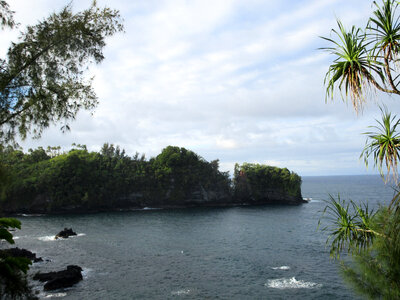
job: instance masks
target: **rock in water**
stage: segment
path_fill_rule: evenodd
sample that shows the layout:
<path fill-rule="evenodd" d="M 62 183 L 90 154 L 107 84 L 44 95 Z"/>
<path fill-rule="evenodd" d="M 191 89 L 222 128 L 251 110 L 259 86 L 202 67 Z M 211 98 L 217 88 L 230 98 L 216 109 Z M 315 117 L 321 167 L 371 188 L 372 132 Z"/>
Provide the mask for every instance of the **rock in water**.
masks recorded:
<path fill-rule="evenodd" d="M 82 274 L 82 268 L 78 266 L 74 265 L 69 265 L 66 270 L 56 272 L 40 273 L 36 274 L 33 278 L 34 280 L 38 280 L 42 282 L 46 282 L 43 289 L 47 291 L 70 287 L 77 283 L 83 279 Z"/>
<path fill-rule="evenodd" d="M 73 228 L 64 228 L 64 230 L 60 231 L 55 237 L 55 239 L 62 238 L 68 238 L 69 236 L 78 235 L 71 229 Z"/>
<path fill-rule="evenodd" d="M 0 250 L 0 256 L 1 256 L 22 257 L 27 258 L 34 262 L 39 262 L 44 260 L 41 257 L 37 258 L 35 253 L 25 249 L 21 249 L 17 247 L 16 248 L 12 248 Z"/>

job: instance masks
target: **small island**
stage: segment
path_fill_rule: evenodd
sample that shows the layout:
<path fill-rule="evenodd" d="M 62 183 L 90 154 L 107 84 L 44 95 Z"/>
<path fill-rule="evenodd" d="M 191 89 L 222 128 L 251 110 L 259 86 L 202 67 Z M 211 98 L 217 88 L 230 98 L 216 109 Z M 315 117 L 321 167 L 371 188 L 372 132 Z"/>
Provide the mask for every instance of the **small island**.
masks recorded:
<path fill-rule="evenodd" d="M 27 153 L 9 146 L 0 150 L 0 162 L 7 171 L 1 199 L 1 213 L 73 213 L 136 209 L 149 207 L 160 208 L 173 208 L 207 206 L 228 206 L 274 204 L 295 205 L 304 203 L 301 193 L 301 177 L 285 168 L 280 168 L 257 164 L 236 164 L 232 179 L 228 172 L 219 172 L 219 160 L 207 161 L 192 151 L 177 146 L 168 146 L 157 156 L 148 160 L 144 156 L 137 153 L 132 157 L 127 156 L 124 150 L 106 143 L 99 152 L 89 152 L 85 146 L 79 145 L 62 154 L 59 147 L 38 148 Z"/>

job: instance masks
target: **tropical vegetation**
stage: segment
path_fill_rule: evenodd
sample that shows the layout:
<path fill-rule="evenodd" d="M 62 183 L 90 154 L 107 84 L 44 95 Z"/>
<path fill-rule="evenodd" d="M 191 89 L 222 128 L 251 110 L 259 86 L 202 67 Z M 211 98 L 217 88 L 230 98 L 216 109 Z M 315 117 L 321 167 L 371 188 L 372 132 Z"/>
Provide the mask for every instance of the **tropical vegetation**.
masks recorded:
<path fill-rule="evenodd" d="M 327 243 L 330 247 L 331 256 L 339 260 L 345 278 L 358 292 L 369 298 L 400 299 L 400 195 L 398 192 L 389 205 L 380 207 L 377 211 L 370 210 L 367 203 L 358 204 L 338 198 L 331 197 L 324 210 L 324 216 L 329 222 L 321 228 L 329 233 Z M 397 1 L 384 0 L 380 2 L 373 1 L 375 9 L 364 30 L 353 27 L 348 32 L 339 20 L 339 31 L 331 30 L 336 38 L 323 38 L 333 46 L 324 48 L 335 58 L 326 75 L 327 97 L 332 97 L 337 89 L 345 100 L 350 99 L 356 112 L 362 110 L 364 103 L 378 92 L 400 95 L 398 66 L 400 46 L 400 22 Z M 367 140 L 361 155 L 367 166 L 370 158 L 386 182 L 391 178 L 397 186 L 397 173 L 400 145 L 398 127 L 400 120 L 386 108 L 381 108 L 382 120 L 375 126 L 371 126 L 372 131 L 366 132 Z M 351 254 L 351 257 L 341 258 L 343 252 Z"/>
<path fill-rule="evenodd" d="M 3 181 L 3 194 L 0 200 L 0 208 L 5 212 L 32 212 L 95 211 L 130 208 L 142 208 L 148 206 L 171 207 L 175 206 L 226 205 L 238 203 L 264 203 L 273 202 L 280 203 L 275 196 L 267 196 L 272 192 L 287 198 L 301 199 L 301 177 L 285 168 L 280 168 L 263 165 L 245 163 L 241 166 L 237 165 L 232 182 L 228 172 L 220 172 L 218 160 L 207 161 L 194 152 L 181 147 L 171 146 L 164 148 L 160 154 L 155 157 L 148 159 L 137 153 L 130 157 L 116 145 L 105 143 L 99 152 L 89 152 L 85 145 L 75 145 L 71 150 L 63 152 L 57 147 L 30 149 L 27 154 L 11 146 L 0 149 L 0 162 L 9 170 L 7 179 Z M 243 184 L 248 188 L 243 190 Z"/>
<path fill-rule="evenodd" d="M 243 163 L 242 165 L 236 164 L 234 170 L 234 192 L 236 198 L 249 199 L 249 198 L 256 202 L 266 201 L 266 196 L 271 193 L 278 191 L 287 198 L 292 197 L 296 199 L 302 199 L 301 192 L 301 177 L 285 168 L 280 168 L 266 165 L 258 164 Z"/>
<path fill-rule="evenodd" d="M 87 9 L 77 13 L 73 13 L 71 3 L 58 13 L 54 13 L 34 26 L 29 26 L 21 32 L 18 42 L 12 42 L 4 59 L 0 59 L 0 146 L 5 147 L 6 143 L 15 143 L 16 135 L 24 139 L 29 134 L 39 138 L 44 128 L 53 123 L 63 122 L 62 130 L 69 130 L 68 122 L 74 118 L 80 109 L 93 109 L 97 104 L 97 97 L 91 85 L 91 80 L 86 79 L 84 74 L 89 64 L 93 62 L 98 63 L 104 59 L 103 50 L 105 43 L 105 38 L 123 30 L 122 20 L 118 11 L 105 7 L 100 9 L 95 2 Z M 0 298 L 28 298 L 32 297 L 24 275 L 28 271 L 29 263 L 26 259 L 4 256 L 0 258 Z M 19 25 L 14 19 L 14 14 L 6 0 L 0 0 L 0 29 L 18 27 Z M 0 218 L 0 239 L 13 244 L 12 236 L 8 229 L 13 228 L 20 228 L 20 222 L 14 219 Z M 10 182 L 9 170 L 4 166 L 0 164 L 0 178 L 1 196 L 5 195 L 5 188 Z"/>

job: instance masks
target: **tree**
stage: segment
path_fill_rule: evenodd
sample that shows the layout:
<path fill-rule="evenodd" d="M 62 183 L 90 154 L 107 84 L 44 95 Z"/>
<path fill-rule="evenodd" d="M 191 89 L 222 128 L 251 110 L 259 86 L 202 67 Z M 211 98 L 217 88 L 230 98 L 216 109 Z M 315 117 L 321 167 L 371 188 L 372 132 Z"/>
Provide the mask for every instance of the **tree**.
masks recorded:
<path fill-rule="evenodd" d="M 358 204 L 331 197 L 324 210 L 323 216 L 328 219 L 328 224 L 321 229 L 330 233 L 326 244 L 330 244 L 331 256 L 340 260 L 341 265 L 344 276 L 354 287 L 356 291 L 371 298 L 400 299 L 400 192 L 394 198 L 389 206 L 381 208 L 375 212 L 369 209 L 367 204 Z M 331 30 L 338 39 L 323 38 L 334 45 L 331 47 L 323 48 L 335 57 L 333 64 L 329 67 L 325 80 L 327 87 L 327 97 L 332 97 L 337 89 L 341 92 L 343 99 L 351 99 L 354 109 L 359 112 L 368 97 L 378 91 L 390 94 L 400 95 L 398 67 L 400 47 L 400 26 L 398 8 L 398 2 L 391 0 L 383 0 L 381 5 L 374 1 L 375 10 L 364 31 L 353 26 L 350 31 L 346 31 L 342 23 L 338 21 L 339 31 Z M 380 173 L 384 177 L 383 164 L 387 169 L 386 181 L 391 173 L 397 183 L 397 163 L 400 157 L 400 136 L 396 128 L 400 121 L 386 109 L 382 109 L 382 121 L 376 126 L 372 126 L 376 131 L 367 132 L 367 141 L 361 155 L 368 166 L 368 160 L 371 156 Z M 351 254 L 351 261 L 340 259 L 340 254 L 344 251 Z"/>
<path fill-rule="evenodd" d="M 5 59 L 0 59 L 0 138 L 7 142 L 14 139 L 17 133 L 24 139 L 31 131 L 35 137 L 39 137 L 43 130 L 52 123 L 64 121 L 63 129 L 68 129 L 68 122 L 74 119 L 80 109 L 93 109 L 97 104 L 97 98 L 91 84 L 91 79 L 84 78 L 84 71 L 91 62 L 99 63 L 104 59 L 103 50 L 105 43 L 105 38 L 123 30 L 122 21 L 118 11 L 107 8 L 99 8 L 94 1 L 89 9 L 73 14 L 71 4 L 58 13 L 54 13 L 44 20 L 33 26 L 28 26 L 21 35 L 18 43 L 12 43 Z M 1 14 L 4 23 L 10 24 L 10 11 L 6 10 L 7 14 Z M 8 5 L 2 4 L 3 9 L 8 9 Z"/>
<path fill-rule="evenodd" d="M 7 2 L 3 0 L 1 0 L 0 3 L 0 13 L 1 29 L 6 28 L 4 27 L 13 28 L 16 24 L 13 17 L 14 12 L 10 10 L 9 6 Z"/>
<path fill-rule="evenodd" d="M 99 63 L 104 59 L 103 50 L 105 43 L 105 38 L 123 30 L 122 20 L 118 11 L 107 8 L 98 8 L 95 1 L 87 10 L 73 14 L 72 5 L 68 5 L 58 13 L 54 13 L 34 26 L 29 26 L 21 34 L 18 42 L 12 43 L 5 58 L 0 60 L 0 143 L 3 147 L 5 143 L 14 142 L 17 134 L 24 140 L 30 132 L 35 137 L 40 137 L 42 131 L 52 123 L 64 122 L 62 129 L 69 129 L 68 122 L 74 119 L 80 109 L 93 109 L 97 104 L 97 97 L 91 85 L 91 79 L 85 79 L 84 73 L 90 63 Z M 22 274 L 28 272 L 28 262 L 24 260 L 5 256 L 0 258 L 0 298 L 7 297 L 29 297 L 29 290 L 25 278 Z M 14 28 L 16 24 L 13 17 L 13 12 L 6 1 L 0 0 L 0 28 Z M 0 218 L 0 239 L 13 244 L 12 236 L 8 229 L 21 227 L 19 220 Z M 42 148 L 37 159 L 48 156 Z M 1 168 L 1 176 L 5 171 Z"/>

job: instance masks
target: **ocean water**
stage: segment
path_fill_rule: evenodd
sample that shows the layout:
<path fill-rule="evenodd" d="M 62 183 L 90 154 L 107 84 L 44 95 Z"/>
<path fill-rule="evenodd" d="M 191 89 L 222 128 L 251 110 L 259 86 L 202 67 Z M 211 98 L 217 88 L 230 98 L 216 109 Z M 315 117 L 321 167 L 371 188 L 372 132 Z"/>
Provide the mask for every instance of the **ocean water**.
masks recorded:
<path fill-rule="evenodd" d="M 390 202 L 393 192 L 389 186 L 385 186 L 379 176 L 336 176 L 332 177 L 303 177 L 302 196 L 313 199 L 310 203 L 299 206 L 271 206 L 158 210 L 150 209 L 139 211 L 57 216 L 21 216 L 22 230 L 15 232 L 16 246 L 30 249 L 48 261 L 33 264 L 30 273 L 59 270 L 70 264 L 76 264 L 84 268 L 84 280 L 71 288 L 50 293 L 41 291 L 39 295 L 42 299 L 54 298 L 67 299 L 358 299 L 339 276 L 337 264 L 329 258 L 328 250 L 325 245 L 326 235 L 316 229 L 325 204 L 323 200 L 330 194 L 357 201 L 366 200 L 374 207 Z M 65 227 L 72 227 L 78 236 L 63 240 L 53 240 L 54 235 Z M 41 290 L 40 284 L 34 283 L 37 290 Z"/>

